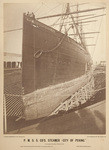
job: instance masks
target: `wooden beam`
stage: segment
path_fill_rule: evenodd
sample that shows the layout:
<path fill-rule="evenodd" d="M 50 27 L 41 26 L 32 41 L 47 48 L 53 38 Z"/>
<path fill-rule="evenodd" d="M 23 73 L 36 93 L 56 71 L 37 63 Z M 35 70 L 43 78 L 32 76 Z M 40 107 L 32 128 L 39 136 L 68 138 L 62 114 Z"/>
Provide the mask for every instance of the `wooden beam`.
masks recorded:
<path fill-rule="evenodd" d="M 90 19 L 99 17 L 107 15 L 105 14 L 101 14 L 103 15 L 99 15 L 91 17 L 85 18 L 77 21 L 80 21 Z"/>
<path fill-rule="evenodd" d="M 68 15 L 75 14 L 88 12 L 98 10 L 105 9 L 107 7 L 101 7 L 99 8 L 89 9 L 77 11 L 68 13 L 62 13 L 64 14 L 60 13 L 62 14 L 51 15 L 42 17 L 38 17 L 37 19 L 44 19 L 54 17 L 58 17 L 64 15 Z"/>
<path fill-rule="evenodd" d="M 87 38 L 95 38 L 93 37 L 81 37 L 86 39 Z"/>
<path fill-rule="evenodd" d="M 90 16 L 93 16 L 95 14 L 88 14 L 90 15 L 85 15 L 77 16 L 73 16 L 73 18 L 78 18 Z"/>
<path fill-rule="evenodd" d="M 79 7 L 79 5 L 90 4 L 88 3 L 80 3 L 82 4 L 72 5 L 69 7 L 73 7 L 78 5 Z"/>
<path fill-rule="evenodd" d="M 101 33 L 99 32 L 88 32 L 84 33 L 81 34 L 92 34 Z M 72 35 L 78 35 L 76 34 L 69 34 Z"/>
<path fill-rule="evenodd" d="M 91 22 L 96 22 L 98 20 L 93 20 L 89 21 L 79 22 L 77 23 L 76 21 L 76 24 L 81 24 Z"/>
<path fill-rule="evenodd" d="M 96 46 L 96 44 L 92 44 L 90 45 L 85 45 L 88 46 Z"/>
<path fill-rule="evenodd" d="M 83 23 L 92 22 L 96 22 L 98 20 L 91 20 L 91 21 L 79 22 L 78 23 L 76 22 L 77 25 L 82 23 L 83 25 Z M 70 21 L 68 22 L 64 22 L 64 25 L 68 23 L 73 23 Z M 50 26 L 61 25 L 59 23 L 57 24 L 54 25 L 54 24 Z M 68 24 L 71 25 L 73 24 Z"/>

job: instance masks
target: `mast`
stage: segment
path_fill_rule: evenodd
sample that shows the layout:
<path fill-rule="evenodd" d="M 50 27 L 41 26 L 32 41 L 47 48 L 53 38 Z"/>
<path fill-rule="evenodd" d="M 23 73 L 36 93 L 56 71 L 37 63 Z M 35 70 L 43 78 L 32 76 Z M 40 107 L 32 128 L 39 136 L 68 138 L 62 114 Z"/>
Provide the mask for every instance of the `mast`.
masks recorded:
<path fill-rule="evenodd" d="M 64 23 L 64 21 L 66 16 L 62 14 L 61 17 L 60 30 L 59 28 L 60 33 L 63 27 Z M 67 10 L 66 11 L 67 13 Z"/>
<path fill-rule="evenodd" d="M 100 10 L 107 8 L 105 7 L 95 8 L 91 9 L 81 10 L 78 9 L 79 4 L 75 5 L 76 7 L 77 5 L 77 10 L 73 12 L 70 11 L 70 7 L 68 2 L 66 6 L 66 11 L 64 11 L 65 13 L 58 14 L 46 16 L 37 18 L 38 20 L 40 19 L 44 19 L 49 18 L 62 16 L 60 17 L 61 19 L 59 20 L 61 20 L 60 24 L 53 24 L 53 26 L 56 25 L 61 25 L 58 27 L 60 27 L 59 31 L 62 32 L 63 32 L 62 30 L 64 27 L 64 33 L 67 34 L 69 30 L 70 29 L 72 28 L 73 29 L 73 33 L 71 34 L 69 34 L 69 36 L 73 36 L 73 39 L 77 42 L 79 43 L 80 41 L 82 47 L 85 49 L 87 49 L 87 47 L 85 43 L 85 34 L 91 34 L 100 33 L 98 32 L 90 32 L 84 33 L 83 31 L 83 27 L 82 27 L 84 23 L 92 22 L 96 22 L 98 20 L 91 20 L 89 19 L 100 17 L 105 15 L 107 14 L 96 15 L 92 14 L 88 14 L 82 15 L 79 16 L 79 13 L 91 12 L 97 10 L 97 11 Z M 66 19 L 70 19 L 72 20 L 71 23 L 66 21 L 68 20 Z M 76 14 L 76 16 L 73 16 L 73 14 Z M 69 25 L 69 28 L 66 27 Z M 78 19 L 80 18 L 81 16 L 81 18 L 82 19 Z M 83 17 L 85 17 L 87 18 L 82 18 Z M 87 17 L 88 15 L 90 17 Z M 78 41 L 79 38 L 79 42 Z M 87 21 L 84 21 L 85 20 Z"/>
<path fill-rule="evenodd" d="M 75 23 L 75 21 L 72 14 L 70 14 L 70 10 L 69 3 L 67 5 L 69 12 L 70 15 L 74 26 L 75 26 L 76 31 L 76 35 L 79 36 L 80 41 L 82 46 L 86 49 L 85 45 L 82 38 L 80 34 L 77 26 L 78 24 Z M 77 12 L 78 10 L 78 4 L 77 6 Z M 77 23 L 78 23 L 78 16 L 77 18 Z M 78 15 L 78 14 L 77 13 L 77 15 Z"/>

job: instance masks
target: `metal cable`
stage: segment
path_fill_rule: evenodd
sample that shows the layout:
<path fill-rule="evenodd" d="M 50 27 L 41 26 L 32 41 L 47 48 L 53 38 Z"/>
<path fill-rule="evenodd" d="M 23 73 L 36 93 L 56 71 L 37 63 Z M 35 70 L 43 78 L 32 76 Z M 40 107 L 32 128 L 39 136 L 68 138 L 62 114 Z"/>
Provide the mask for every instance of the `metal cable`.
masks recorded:
<path fill-rule="evenodd" d="M 40 57 L 42 53 L 47 53 L 55 50 L 56 49 L 61 45 L 63 41 L 66 36 L 66 34 L 65 34 L 59 43 L 53 48 L 49 50 L 44 51 L 46 50 L 41 50 L 37 51 L 34 55 L 35 58 L 39 58 Z M 70 26 L 67 31 L 68 33 L 68 30 L 73 26 Z M 40 53 L 39 54 L 39 55 L 36 54 Z"/>

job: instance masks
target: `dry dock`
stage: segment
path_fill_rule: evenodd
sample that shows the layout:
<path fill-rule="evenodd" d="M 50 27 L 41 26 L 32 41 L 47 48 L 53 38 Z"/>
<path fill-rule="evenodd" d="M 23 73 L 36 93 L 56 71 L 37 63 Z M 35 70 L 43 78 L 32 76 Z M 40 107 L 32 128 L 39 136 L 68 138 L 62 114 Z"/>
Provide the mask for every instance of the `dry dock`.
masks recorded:
<path fill-rule="evenodd" d="M 98 70 L 94 72 L 95 88 L 97 91 L 96 93 L 88 102 L 81 106 L 67 112 L 62 112 L 57 115 L 41 118 L 35 120 L 31 120 L 25 121 L 24 119 L 18 120 L 20 121 L 15 121 L 18 117 L 22 115 L 22 108 L 23 106 L 21 102 L 21 70 L 15 70 L 11 71 L 6 71 L 5 73 L 4 84 L 5 82 L 4 92 L 6 103 L 6 107 L 7 113 L 6 111 L 7 127 L 7 131 L 5 131 L 5 133 L 10 134 L 45 134 L 43 133 L 52 134 L 105 134 L 105 98 L 105 73 L 101 71 L 100 73 Z"/>
<path fill-rule="evenodd" d="M 53 116 L 50 118 L 44 118 L 39 121 L 33 125 L 15 130 L 8 133 L 15 134 L 105 134 L 105 101 L 102 101 L 100 102 L 87 107 L 74 112 L 69 112 L 65 114 L 62 114 L 58 116 Z"/>

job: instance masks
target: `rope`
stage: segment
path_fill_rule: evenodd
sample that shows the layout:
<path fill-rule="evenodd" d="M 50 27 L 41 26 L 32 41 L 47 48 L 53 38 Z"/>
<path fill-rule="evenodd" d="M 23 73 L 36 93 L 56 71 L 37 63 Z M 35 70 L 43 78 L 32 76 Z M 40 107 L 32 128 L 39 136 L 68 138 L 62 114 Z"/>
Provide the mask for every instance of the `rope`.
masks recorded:
<path fill-rule="evenodd" d="M 59 18 L 51 25 L 49 26 L 55 26 L 58 21 L 61 19 Z"/>
<path fill-rule="evenodd" d="M 44 5 L 50 9 L 47 13 L 43 14 L 46 15 L 48 13 L 49 13 L 55 9 L 62 4 L 59 4 L 53 8 L 51 10 L 45 3 Z"/>
<path fill-rule="evenodd" d="M 35 13 L 39 11 L 43 5 L 43 1 L 41 5 L 34 13 Z"/>

